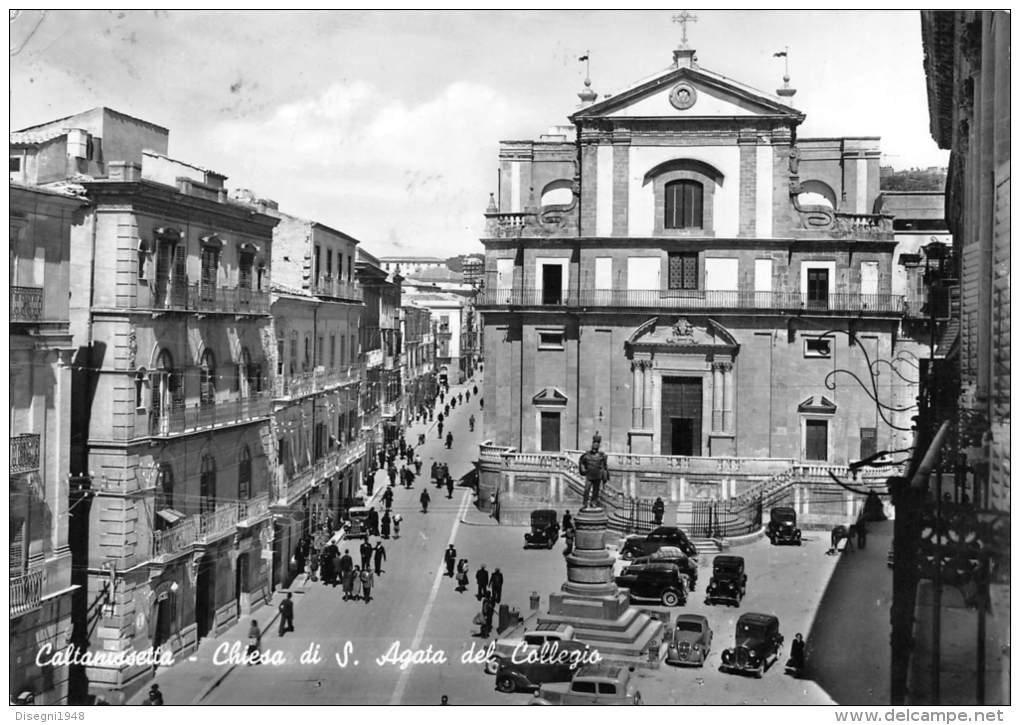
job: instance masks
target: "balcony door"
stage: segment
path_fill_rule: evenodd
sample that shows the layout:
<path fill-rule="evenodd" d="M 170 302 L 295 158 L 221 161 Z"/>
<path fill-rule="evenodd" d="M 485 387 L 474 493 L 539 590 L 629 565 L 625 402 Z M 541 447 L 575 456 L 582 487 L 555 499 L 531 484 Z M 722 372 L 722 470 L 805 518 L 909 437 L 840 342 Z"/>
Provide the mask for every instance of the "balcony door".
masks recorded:
<path fill-rule="evenodd" d="M 829 288 L 829 270 L 824 268 L 809 268 L 807 271 L 807 306 L 810 308 L 828 308 Z"/>
<path fill-rule="evenodd" d="M 201 254 L 201 299 L 205 302 L 211 302 L 215 300 L 218 269 L 219 250 L 210 246 L 203 246 Z"/>
<path fill-rule="evenodd" d="M 824 420 L 805 420 L 805 460 L 812 461 L 826 461 L 828 458 L 828 421 Z"/>
<path fill-rule="evenodd" d="M 558 263 L 552 264 L 542 264 L 541 268 L 542 290 L 542 305 L 559 305 L 563 304 L 563 267 Z"/>
<path fill-rule="evenodd" d="M 560 422 L 561 416 L 559 412 L 542 411 L 540 414 L 540 424 L 541 428 L 540 435 L 541 451 L 557 452 L 561 450 L 561 446 L 560 436 L 561 426 Z"/>

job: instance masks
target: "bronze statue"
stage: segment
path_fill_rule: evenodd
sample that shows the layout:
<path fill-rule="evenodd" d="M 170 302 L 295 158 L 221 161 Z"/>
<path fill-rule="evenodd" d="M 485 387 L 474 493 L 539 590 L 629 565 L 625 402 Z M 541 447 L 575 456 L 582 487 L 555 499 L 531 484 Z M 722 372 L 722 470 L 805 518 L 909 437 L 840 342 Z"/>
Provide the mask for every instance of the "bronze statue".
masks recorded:
<path fill-rule="evenodd" d="M 584 506 L 601 506 L 600 490 L 603 483 L 608 482 L 609 478 L 608 462 L 605 454 L 599 450 L 601 442 L 601 436 L 597 434 L 592 439 L 591 449 L 582 455 L 579 461 L 579 471 L 586 480 L 584 495 Z"/>

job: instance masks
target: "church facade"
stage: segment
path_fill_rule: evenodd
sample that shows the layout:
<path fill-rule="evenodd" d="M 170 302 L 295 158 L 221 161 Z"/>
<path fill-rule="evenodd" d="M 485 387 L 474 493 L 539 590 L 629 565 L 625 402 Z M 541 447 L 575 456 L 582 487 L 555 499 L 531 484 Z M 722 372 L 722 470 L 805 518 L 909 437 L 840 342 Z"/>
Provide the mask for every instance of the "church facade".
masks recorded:
<path fill-rule="evenodd" d="M 872 401 L 902 400 L 903 379 L 875 361 L 893 359 L 904 314 L 903 296 L 891 293 L 895 242 L 891 217 L 871 213 L 879 194 L 879 142 L 878 138 L 799 139 L 796 131 L 806 116 L 789 104 L 792 88 L 765 94 L 699 66 L 692 49 L 680 48 L 668 69 L 601 101 L 587 88 L 570 123 L 535 141 L 504 141 L 500 149 L 500 188 L 486 212 L 486 285 L 477 305 L 484 318 L 486 408 L 481 470 L 483 502 L 501 490 L 507 504 L 507 475 L 496 471 L 494 450 L 544 454 L 584 450 L 597 432 L 624 490 L 639 498 L 660 495 L 682 502 L 698 483 L 700 495 L 717 497 L 738 492 L 749 481 L 796 464 L 841 467 L 874 453 L 909 446 L 909 411 L 883 409 Z M 519 499 L 570 500 L 535 481 Z M 691 473 L 667 484 L 654 481 L 656 471 Z"/>

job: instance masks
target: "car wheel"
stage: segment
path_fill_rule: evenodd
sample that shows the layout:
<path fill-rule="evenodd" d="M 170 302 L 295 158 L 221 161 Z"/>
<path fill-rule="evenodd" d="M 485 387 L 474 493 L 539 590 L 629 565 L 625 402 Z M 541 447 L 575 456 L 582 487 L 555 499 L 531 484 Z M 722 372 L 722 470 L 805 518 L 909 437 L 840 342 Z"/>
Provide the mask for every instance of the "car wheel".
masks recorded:
<path fill-rule="evenodd" d="M 503 693 L 512 693 L 516 691 L 516 685 L 512 677 L 506 676 L 497 678 L 496 689 Z"/>
<path fill-rule="evenodd" d="M 661 599 L 663 606 L 670 607 L 678 606 L 680 602 L 680 598 L 677 592 L 672 590 L 667 590 L 662 594 Z"/>
<path fill-rule="evenodd" d="M 763 677 L 764 671 L 764 662 L 754 671 L 754 676 L 759 679 Z"/>

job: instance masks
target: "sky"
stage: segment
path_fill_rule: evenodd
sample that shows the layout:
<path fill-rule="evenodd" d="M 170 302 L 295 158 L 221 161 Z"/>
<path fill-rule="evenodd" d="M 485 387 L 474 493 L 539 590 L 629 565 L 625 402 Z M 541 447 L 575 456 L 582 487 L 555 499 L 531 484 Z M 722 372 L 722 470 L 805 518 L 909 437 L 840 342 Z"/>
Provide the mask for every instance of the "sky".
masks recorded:
<path fill-rule="evenodd" d="M 590 55 L 592 88 L 609 94 L 670 66 L 682 29 L 670 20 L 678 11 L 187 11 L 27 11 L 10 20 L 10 118 L 12 131 L 103 105 L 171 129 L 169 156 L 227 174 L 229 188 L 245 188 L 279 203 L 281 210 L 344 230 L 375 255 L 449 255 L 479 251 L 488 195 L 496 189 L 499 140 L 535 138 L 576 110 L 586 68 L 577 57 Z M 782 83 L 783 63 L 772 54 L 788 47 L 794 106 L 807 114 L 798 136 L 882 136 L 883 164 L 903 168 L 947 165 L 948 152 L 938 150 L 929 132 L 919 13 L 915 11 L 696 11 L 687 33 L 701 66 L 771 93 Z"/>

